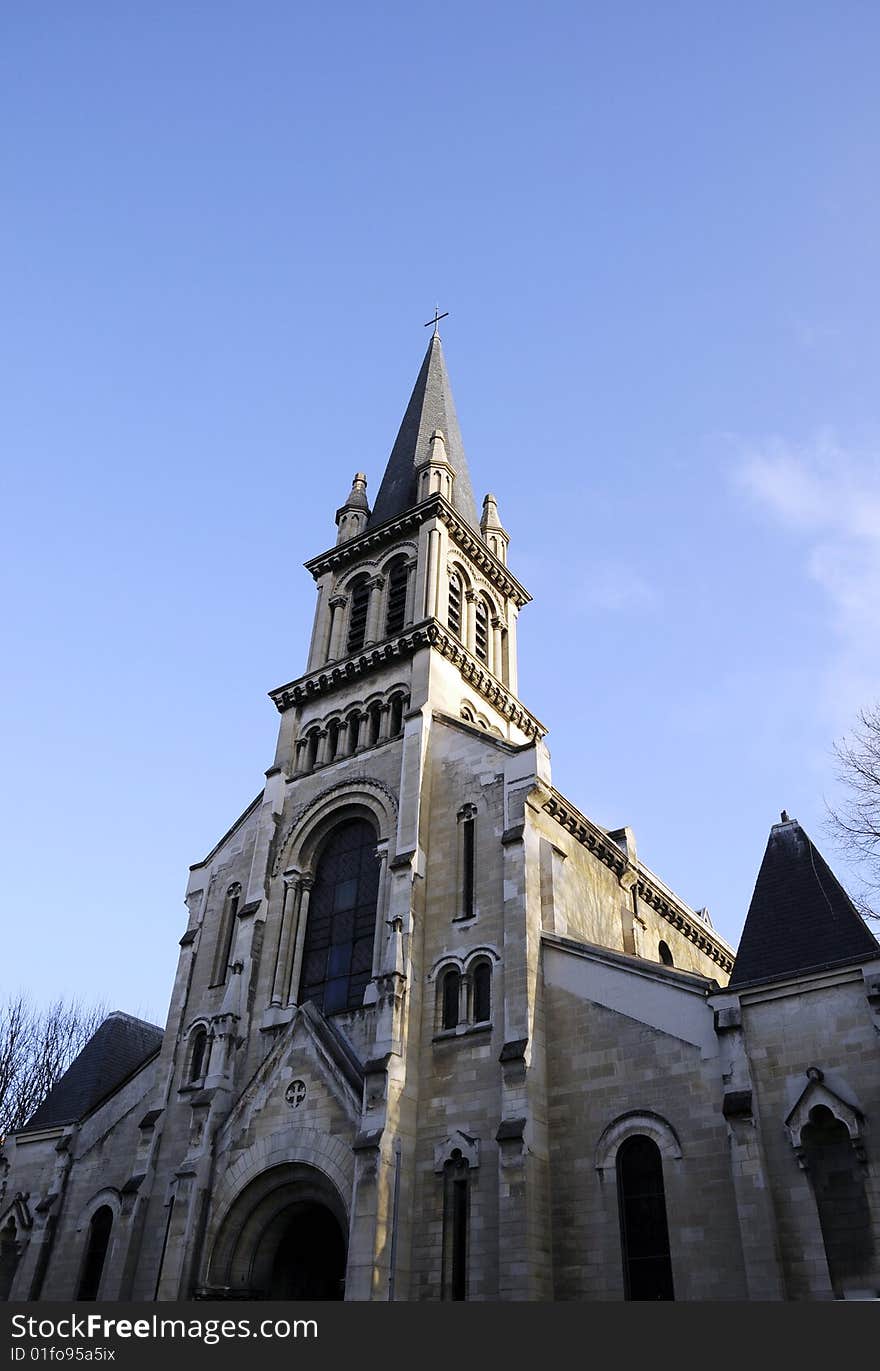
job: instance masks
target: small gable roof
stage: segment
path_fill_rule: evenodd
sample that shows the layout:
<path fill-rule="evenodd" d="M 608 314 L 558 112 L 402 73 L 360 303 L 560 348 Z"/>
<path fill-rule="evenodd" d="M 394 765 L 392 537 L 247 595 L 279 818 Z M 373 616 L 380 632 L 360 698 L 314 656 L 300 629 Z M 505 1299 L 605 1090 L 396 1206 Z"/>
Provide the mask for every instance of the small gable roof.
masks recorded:
<path fill-rule="evenodd" d="M 158 1051 L 163 1037 L 163 1030 L 157 1026 L 116 1010 L 104 1020 L 25 1125 L 19 1132 L 56 1127 L 80 1120 L 117 1089 Z"/>

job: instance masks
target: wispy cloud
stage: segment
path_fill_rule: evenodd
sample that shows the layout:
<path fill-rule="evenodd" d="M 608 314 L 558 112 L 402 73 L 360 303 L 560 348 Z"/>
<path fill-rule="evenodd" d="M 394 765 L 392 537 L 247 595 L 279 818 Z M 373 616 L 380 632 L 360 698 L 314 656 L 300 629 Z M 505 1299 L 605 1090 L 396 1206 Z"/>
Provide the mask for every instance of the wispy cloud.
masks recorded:
<path fill-rule="evenodd" d="M 822 432 L 806 445 L 772 437 L 749 445 L 742 453 L 736 479 L 747 494 L 783 525 L 801 534 L 804 541 L 804 572 L 821 590 L 828 605 L 834 640 L 830 643 L 826 702 L 839 726 L 848 724 L 848 715 L 880 695 L 880 443 L 874 451 L 859 451 L 843 446 L 832 432 Z"/>
<path fill-rule="evenodd" d="M 581 589 L 579 599 L 587 609 L 615 612 L 645 607 L 655 602 L 657 595 L 655 588 L 636 571 L 624 563 L 604 562 L 586 568 L 581 574 Z"/>

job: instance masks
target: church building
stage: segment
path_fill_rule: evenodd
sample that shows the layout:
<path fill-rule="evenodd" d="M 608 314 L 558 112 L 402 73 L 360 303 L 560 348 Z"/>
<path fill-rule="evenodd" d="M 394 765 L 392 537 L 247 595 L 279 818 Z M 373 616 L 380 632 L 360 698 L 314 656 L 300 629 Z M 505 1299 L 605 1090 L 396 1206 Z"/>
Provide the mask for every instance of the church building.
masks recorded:
<path fill-rule="evenodd" d="M 270 691 L 280 719 L 277 749 L 259 793 L 190 874 L 178 965 L 165 1029 L 111 1013 L 29 1121 L 0 1148 L 0 1299 L 30 1300 L 697 1301 L 879 1299 L 880 1281 L 880 947 L 806 833 L 786 815 L 771 829 L 738 953 L 641 860 L 630 828 L 605 829 L 553 786 L 545 727 L 519 695 L 517 676 L 518 617 L 531 598 L 509 565 L 509 539 L 494 494 L 476 502 L 436 325 L 374 500 L 360 471 L 336 513 L 333 543 L 306 563 L 319 593 L 304 673 Z"/>

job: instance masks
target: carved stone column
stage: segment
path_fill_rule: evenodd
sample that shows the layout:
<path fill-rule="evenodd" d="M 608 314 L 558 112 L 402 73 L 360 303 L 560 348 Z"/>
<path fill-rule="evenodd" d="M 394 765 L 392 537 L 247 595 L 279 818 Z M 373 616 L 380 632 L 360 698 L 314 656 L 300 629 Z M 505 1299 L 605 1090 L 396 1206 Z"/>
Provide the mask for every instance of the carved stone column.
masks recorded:
<path fill-rule="evenodd" d="M 342 649 L 342 642 L 345 616 L 344 612 L 347 601 L 345 595 L 337 595 L 329 600 L 330 617 L 330 627 L 328 660 L 333 661 L 339 660 L 343 654 Z"/>
<path fill-rule="evenodd" d="M 368 711 L 364 711 L 359 718 L 358 733 L 356 750 L 360 751 L 366 748 L 368 744 L 370 717 Z"/>
<path fill-rule="evenodd" d="M 299 983 L 301 975 L 303 952 L 307 922 L 308 908 L 311 891 L 314 885 L 314 877 L 308 873 L 299 877 L 298 885 L 300 893 L 298 904 L 296 926 L 294 937 L 294 953 L 290 976 L 287 986 L 286 999 L 288 1003 L 299 1003 Z"/>
<path fill-rule="evenodd" d="M 465 646 L 469 652 L 474 653 L 475 643 L 475 631 L 477 596 L 473 590 L 467 589 L 464 594 L 466 604 L 465 613 L 466 620 L 465 639 Z"/>
<path fill-rule="evenodd" d="M 503 622 L 499 616 L 493 616 L 491 620 L 491 647 L 492 653 L 489 665 L 492 672 L 498 679 L 502 679 L 503 674 L 502 653 L 502 636 Z"/>
<path fill-rule="evenodd" d="M 294 943 L 300 891 L 298 873 L 293 872 L 284 876 L 284 890 L 278 946 L 270 1005 L 280 1007 L 284 1001 L 292 947 Z"/>
<path fill-rule="evenodd" d="M 323 765 L 327 762 L 328 744 L 328 732 L 325 728 L 319 731 L 318 747 L 315 762 L 316 768 Z"/>
<path fill-rule="evenodd" d="M 382 593 L 385 583 L 384 578 L 378 575 L 371 578 L 368 584 L 370 592 L 365 637 L 365 646 L 375 642 L 382 636 L 382 610 L 384 602 L 384 597 Z"/>
<path fill-rule="evenodd" d="M 404 621 L 404 627 L 408 626 L 414 622 L 417 560 L 414 558 L 407 563 L 407 582 Z"/>
<path fill-rule="evenodd" d="M 390 735 L 390 723 L 391 707 L 389 703 L 385 703 L 380 706 L 380 724 L 378 741 L 381 742 L 387 741 Z"/>
<path fill-rule="evenodd" d="M 428 531 L 427 559 L 424 602 L 423 609 L 424 617 L 434 616 L 437 592 L 438 560 L 440 537 L 439 530 L 433 528 Z"/>

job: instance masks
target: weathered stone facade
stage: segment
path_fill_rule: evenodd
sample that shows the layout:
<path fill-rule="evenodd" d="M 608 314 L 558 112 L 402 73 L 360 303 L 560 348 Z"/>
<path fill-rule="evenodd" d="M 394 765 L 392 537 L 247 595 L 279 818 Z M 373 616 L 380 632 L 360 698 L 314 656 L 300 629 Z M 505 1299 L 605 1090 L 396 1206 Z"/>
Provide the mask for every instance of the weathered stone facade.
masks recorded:
<path fill-rule="evenodd" d="M 507 568 L 508 539 L 491 495 L 478 519 L 438 337 L 430 345 L 372 514 L 360 472 L 337 516 L 337 544 L 308 564 L 320 591 L 305 675 L 271 693 L 281 715 L 278 748 L 261 793 L 189 878 L 188 914 L 166 1028 L 156 1051 L 69 1118 L 49 1100 L 27 1128 L 6 1141 L 0 1165 L 0 1293 L 12 1299 L 338 1298 L 358 1300 L 618 1300 L 652 1288 L 685 1300 L 810 1299 L 879 1294 L 880 947 L 855 933 L 843 966 L 792 965 L 790 973 L 727 988 L 734 955 L 703 913 L 691 910 L 639 861 L 632 832 L 595 825 L 553 788 L 543 726 L 517 697 L 516 618 L 530 597 Z M 640 1251 L 622 1158 L 632 1138 L 653 1166 L 654 1250 Z M 843 1177 L 849 1219 L 834 1219 L 832 1177 Z M 328 854 L 341 831 L 351 835 L 331 881 Z M 367 833 L 376 867 L 350 875 Z"/>

